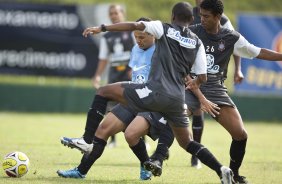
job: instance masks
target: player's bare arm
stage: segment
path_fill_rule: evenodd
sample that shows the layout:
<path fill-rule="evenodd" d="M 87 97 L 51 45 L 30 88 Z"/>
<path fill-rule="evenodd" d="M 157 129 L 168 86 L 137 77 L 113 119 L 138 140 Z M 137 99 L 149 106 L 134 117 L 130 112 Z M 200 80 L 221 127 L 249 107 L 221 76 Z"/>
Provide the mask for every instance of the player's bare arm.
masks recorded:
<path fill-rule="evenodd" d="M 188 75 L 185 79 L 186 89 L 192 90 L 192 91 L 199 88 L 201 84 L 206 82 L 207 80 L 207 75 L 205 74 L 201 74 L 199 75 L 195 78 L 193 79 L 189 78 L 189 77 Z"/>
<path fill-rule="evenodd" d="M 93 27 L 86 28 L 83 32 L 83 36 L 86 37 L 90 34 L 94 34 L 92 35 L 98 34 L 102 32 L 109 31 L 131 31 L 138 30 L 143 31 L 145 29 L 145 25 L 143 23 L 139 22 L 126 22 L 122 23 L 118 23 L 109 25 L 104 25 Z"/>
<path fill-rule="evenodd" d="M 257 57 L 258 59 L 262 59 L 272 61 L 281 61 L 282 59 L 282 54 L 275 51 L 263 48 L 262 48 L 258 56 Z"/>
<path fill-rule="evenodd" d="M 234 82 L 235 84 L 239 84 L 243 81 L 244 77 L 244 76 L 241 70 L 241 57 L 234 55 L 233 55 L 235 67 L 234 74 Z"/>

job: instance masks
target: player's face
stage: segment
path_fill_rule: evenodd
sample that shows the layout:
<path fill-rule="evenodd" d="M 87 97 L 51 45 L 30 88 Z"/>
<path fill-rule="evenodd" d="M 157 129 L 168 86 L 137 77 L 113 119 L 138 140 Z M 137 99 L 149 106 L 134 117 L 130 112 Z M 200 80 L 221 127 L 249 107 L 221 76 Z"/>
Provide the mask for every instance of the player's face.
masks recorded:
<path fill-rule="evenodd" d="M 212 30 L 218 27 L 219 25 L 221 16 L 220 15 L 216 15 L 212 14 L 212 12 L 201 8 L 200 10 L 201 22 L 202 26 L 207 30 Z"/>
<path fill-rule="evenodd" d="M 122 10 L 118 7 L 114 7 L 110 8 L 109 12 L 109 16 L 113 24 L 114 23 L 118 23 L 123 21 L 124 19 L 124 14 Z"/>
<path fill-rule="evenodd" d="M 134 31 L 134 35 L 137 43 L 139 47 L 139 48 L 143 49 L 147 49 L 153 45 L 154 44 L 154 40 L 155 40 L 153 36 L 145 32 L 141 31 Z"/>

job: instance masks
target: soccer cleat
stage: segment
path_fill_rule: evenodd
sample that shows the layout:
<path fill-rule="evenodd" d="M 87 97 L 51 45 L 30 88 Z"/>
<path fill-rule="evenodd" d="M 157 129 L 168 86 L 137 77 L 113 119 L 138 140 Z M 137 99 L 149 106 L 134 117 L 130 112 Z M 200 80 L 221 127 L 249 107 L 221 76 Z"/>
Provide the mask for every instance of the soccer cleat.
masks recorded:
<path fill-rule="evenodd" d="M 144 168 L 149 171 L 151 171 L 154 176 L 161 176 L 162 172 L 162 162 L 158 160 L 149 159 L 148 161 L 144 162 Z"/>
<path fill-rule="evenodd" d="M 238 176 L 240 175 L 236 176 L 233 177 L 235 184 L 248 184 L 248 182 L 245 176 Z"/>
<path fill-rule="evenodd" d="M 233 177 L 233 173 L 231 169 L 225 166 L 223 166 L 219 169 L 221 170 L 221 174 L 220 178 L 221 180 L 221 184 L 233 184 L 234 182 Z"/>
<path fill-rule="evenodd" d="M 86 175 L 81 174 L 78 170 L 79 169 L 76 168 L 72 169 L 63 171 L 65 170 L 58 170 L 57 173 L 60 177 L 69 178 L 74 178 L 81 179 L 85 178 Z"/>
<path fill-rule="evenodd" d="M 151 172 L 146 170 L 144 167 L 140 167 L 140 180 L 150 180 L 151 179 L 152 173 Z"/>
<path fill-rule="evenodd" d="M 72 138 L 62 137 L 61 139 L 61 143 L 65 146 L 67 146 L 71 148 L 75 148 L 79 150 L 83 153 L 88 154 L 90 154 L 93 148 L 93 143 L 91 144 L 86 143 L 83 138 Z"/>
<path fill-rule="evenodd" d="M 169 150 L 167 150 L 167 151 L 164 155 L 164 157 L 162 154 L 154 152 L 152 156 L 151 155 L 150 159 L 155 160 L 161 160 L 161 158 L 164 162 L 164 160 L 168 160 L 170 155 L 169 154 Z"/>
<path fill-rule="evenodd" d="M 197 169 L 201 169 L 202 167 L 201 163 L 197 157 L 196 156 L 192 156 L 191 159 L 191 166 L 196 168 Z"/>
<path fill-rule="evenodd" d="M 168 149 L 164 158 L 164 160 L 168 160 L 169 158 L 169 151 Z"/>

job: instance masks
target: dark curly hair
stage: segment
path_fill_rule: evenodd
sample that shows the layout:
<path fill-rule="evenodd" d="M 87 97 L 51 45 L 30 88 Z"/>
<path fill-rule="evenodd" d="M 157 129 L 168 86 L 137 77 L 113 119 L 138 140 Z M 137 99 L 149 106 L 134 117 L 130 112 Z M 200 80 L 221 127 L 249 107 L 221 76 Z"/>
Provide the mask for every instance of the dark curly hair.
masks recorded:
<path fill-rule="evenodd" d="M 221 0 L 203 0 L 201 4 L 200 3 L 200 8 L 207 10 L 212 12 L 213 15 L 222 15 L 224 10 L 224 6 Z"/>

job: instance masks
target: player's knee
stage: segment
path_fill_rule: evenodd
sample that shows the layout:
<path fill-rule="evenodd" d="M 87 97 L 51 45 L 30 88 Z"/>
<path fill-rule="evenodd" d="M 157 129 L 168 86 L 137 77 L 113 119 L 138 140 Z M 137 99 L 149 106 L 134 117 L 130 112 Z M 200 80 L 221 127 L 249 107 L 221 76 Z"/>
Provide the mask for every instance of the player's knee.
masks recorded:
<path fill-rule="evenodd" d="M 107 140 L 111 135 L 111 133 L 108 126 L 107 126 L 102 123 L 103 124 L 100 124 L 95 134 L 95 136 L 96 136 L 102 139 Z"/>
<path fill-rule="evenodd" d="M 104 86 L 103 87 L 99 87 L 96 91 L 96 95 L 103 96 L 104 96 L 106 89 Z"/>
<path fill-rule="evenodd" d="M 183 148 L 184 149 L 186 149 L 188 145 L 192 140 L 189 136 L 188 138 L 177 139 L 179 146 Z"/>
<path fill-rule="evenodd" d="M 248 138 L 248 134 L 246 130 L 247 129 L 243 129 L 242 134 L 241 138 L 242 136 L 242 140 L 244 140 Z"/>
<path fill-rule="evenodd" d="M 124 135 L 126 140 L 127 141 L 129 145 L 134 145 L 134 144 L 138 138 L 134 135 L 134 132 L 130 131 L 125 131 Z"/>
<path fill-rule="evenodd" d="M 246 130 L 247 129 L 242 128 L 244 129 L 242 129 L 239 131 L 237 131 L 236 135 L 232 136 L 233 139 L 238 141 L 247 139 L 248 138 L 248 134 Z"/>

